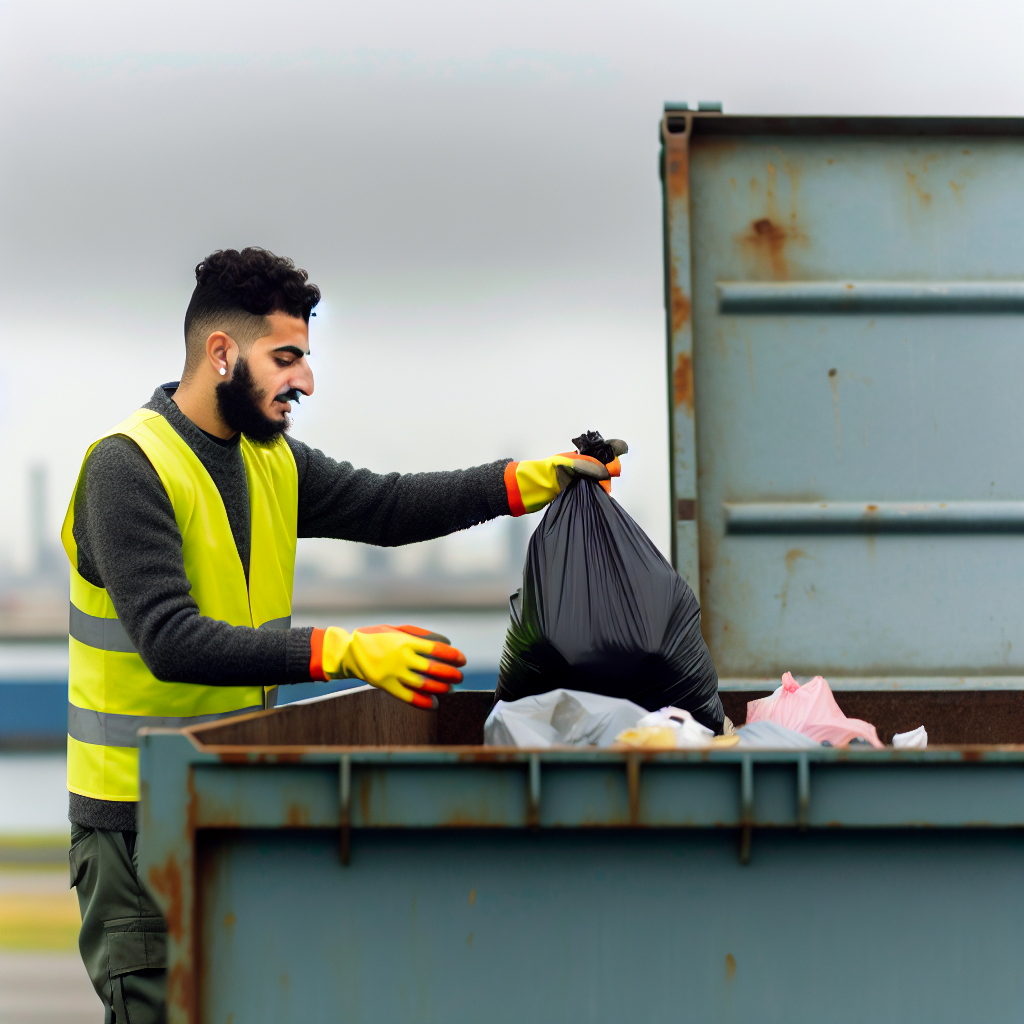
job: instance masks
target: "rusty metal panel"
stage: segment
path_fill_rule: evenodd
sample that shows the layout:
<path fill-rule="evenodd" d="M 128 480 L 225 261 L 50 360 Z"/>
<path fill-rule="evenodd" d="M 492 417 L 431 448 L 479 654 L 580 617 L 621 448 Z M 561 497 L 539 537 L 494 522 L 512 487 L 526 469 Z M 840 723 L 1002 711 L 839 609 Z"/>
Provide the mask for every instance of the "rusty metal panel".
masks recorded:
<path fill-rule="evenodd" d="M 405 764 L 398 762 L 376 765 L 360 763 L 353 766 L 352 827 L 522 827 L 527 820 L 527 767 L 461 763 L 414 762 Z"/>
<path fill-rule="evenodd" d="M 760 860 L 741 868 L 724 833 L 538 833 L 379 832 L 367 837 L 349 870 L 338 865 L 330 834 L 248 836 L 242 833 L 211 834 L 200 846 L 203 886 L 201 1020 L 260 1022 L 443 1021 L 449 1024 L 653 1021 L 815 1022 L 849 1020 L 868 1014 L 886 1024 L 959 1024 L 963 1021 L 1019 1021 L 1024 995 L 1018 952 L 1024 943 L 1024 891 L 1019 868 L 1024 849 L 1021 835 L 990 833 L 969 844 L 962 835 L 776 834 L 763 839 Z M 992 874 L 1007 884 L 993 888 Z"/>
<path fill-rule="evenodd" d="M 192 769 L 192 788 L 194 795 L 193 820 L 196 828 L 225 827 L 337 827 L 339 805 L 338 774 L 335 764 L 324 770 L 315 766 L 282 763 L 245 765 L 199 764 Z"/>
<path fill-rule="evenodd" d="M 667 155 L 685 142 L 688 155 L 689 234 L 667 236 L 670 263 L 688 243 L 692 288 L 693 374 L 698 467 L 701 595 L 705 634 L 725 688 L 737 681 L 822 673 L 840 685 L 898 685 L 926 676 L 934 689 L 966 677 L 975 685 L 1022 685 L 1024 670 L 1024 459 L 1019 441 L 1024 433 L 1024 126 L 1021 120 L 756 118 L 675 114 L 664 122 Z"/>
<path fill-rule="evenodd" d="M 538 751 L 472 747 L 217 746 L 197 731 L 146 730 L 140 737 L 141 813 L 140 874 L 168 921 L 169 1022 L 438 1019 L 612 1022 L 637 1005 L 636 977 L 643 977 L 644 1019 L 676 1019 L 681 988 L 696 1019 L 763 1020 L 764 999 L 778 1003 L 774 1019 L 807 1023 L 848 1018 L 835 992 L 860 977 L 859 992 L 886 1021 L 959 1021 L 967 1004 L 974 1020 L 1009 1021 L 1024 1012 L 1024 982 L 1011 967 L 1024 941 L 1024 885 L 1020 871 L 1024 822 L 1024 746 L 955 747 L 924 750 L 681 751 L 650 753 L 568 749 Z M 927 979 L 956 973 L 982 949 L 987 952 L 937 1013 Z M 776 987 L 800 942 L 804 976 L 821 979 L 818 999 L 803 1003 L 805 985 Z M 288 740 L 288 720 L 307 728 L 302 708 L 262 712 L 280 721 L 253 730 Z M 871 960 L 880 949 L 900 966 L 895 989 Z M 340 694 L 336 712 L 373 713 L 372 703 Z M 927 925 L 908 950 L 901 921 Z"/>

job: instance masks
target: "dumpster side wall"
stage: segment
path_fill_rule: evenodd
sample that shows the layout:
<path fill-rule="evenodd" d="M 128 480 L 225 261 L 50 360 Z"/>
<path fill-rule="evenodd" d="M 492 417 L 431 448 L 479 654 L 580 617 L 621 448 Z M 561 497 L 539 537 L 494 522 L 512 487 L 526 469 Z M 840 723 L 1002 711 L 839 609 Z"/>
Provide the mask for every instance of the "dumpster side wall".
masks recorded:
<path fill-rule="evenodd" d="M 201 1020 L 265 1022 L 437 1020 L 496 1024 L 694 1020 L 800 1024 L 865 1018 L 902 1024 L 1016 1020 L 1024 999 L 1019 953 L 1024 946 L 1024 838 L 1019 834 L 772 835 L 759 840 L 756 862 L 741 868 L 729 833 L 498 834 L 430 831 L 362 832 L 355 841 L 350 869 L 340 867 L 331 833 L 212 833 L 200 846 L 203 893 Z"/>

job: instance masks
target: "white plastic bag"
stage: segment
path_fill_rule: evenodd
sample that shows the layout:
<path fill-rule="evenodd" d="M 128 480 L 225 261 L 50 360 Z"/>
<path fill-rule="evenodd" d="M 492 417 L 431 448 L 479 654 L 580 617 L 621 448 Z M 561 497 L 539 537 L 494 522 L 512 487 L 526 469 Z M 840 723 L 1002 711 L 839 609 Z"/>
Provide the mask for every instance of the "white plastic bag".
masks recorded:
<path fill-rule="evenodd" d="M 893 748 L 916 749 L 923 749 L 927 748 L 928 742 L 928 735 L 923 725 L 916 729 L 905 733 L 898 733 L 893 736 Z"/>
<path fill-rule="evenodd" d="M 648 713 L 645 709 L 629 701 L 581 691 L 558 689 L 543 694 L 528 696 L 512 702 L 498 701 L 486 720 L 484 727 L 484 745 L 548 748 L 553 745 L 583 745 L 610 746 L 619 733 L 634 726 Z"/>
<path fill-rule="evenodd" d="M 777 749 L 795 748 L 799 749 L 820 748 L 821 743 L 801 733 L 769 720 L 759 720 L 747 725 L 741 726 L 737 731 L 739 738 L 738 746 L 744 748 Z"/>
<path fill-rule="evenodd" d="M 678 749 L 710 747 L 715 736 L 713 731 L 697 722 L 689 712 L 683 709 L 669 706 L 646 715 L 637 722 L 635 728 L 618 735 L 617 740 L 631 746 L 646 747 L 666 747 L 659 734 L 665 729 L 671 732 L 671 745 Z"/>

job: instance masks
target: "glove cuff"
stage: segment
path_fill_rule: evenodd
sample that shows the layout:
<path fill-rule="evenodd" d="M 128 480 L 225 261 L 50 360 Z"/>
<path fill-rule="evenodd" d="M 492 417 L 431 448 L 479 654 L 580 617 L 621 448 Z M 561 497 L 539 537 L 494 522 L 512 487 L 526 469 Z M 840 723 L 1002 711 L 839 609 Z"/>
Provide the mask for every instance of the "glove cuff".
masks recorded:
<path fill-rule="evenodd" d="M 310 639 L 311 653 L 309 669 L 310 677 L 313 681 L 326 682 L 328 678 L 323 669 L 323 647 L 326 630 L 314 628 Z"/>
<path fill-rule="evenodd" d="M 520 517 L 526 513 L 517 478 L 517 471 L 520 464 L 518 460 L 507 464 L 504 471 L 504 479 L 510 512 L 513 517 Z"/>

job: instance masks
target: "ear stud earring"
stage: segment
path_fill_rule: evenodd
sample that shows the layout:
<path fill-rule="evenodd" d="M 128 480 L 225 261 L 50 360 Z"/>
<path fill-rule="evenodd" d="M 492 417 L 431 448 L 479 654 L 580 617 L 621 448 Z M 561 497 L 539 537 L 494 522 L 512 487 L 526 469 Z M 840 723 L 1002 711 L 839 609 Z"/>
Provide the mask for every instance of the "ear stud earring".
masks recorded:
<path fill-rule="evenodd" d="M 219 374 L 223 376 L 226 375 L 226 368 L 222 366 L 219 370 Z"/>

